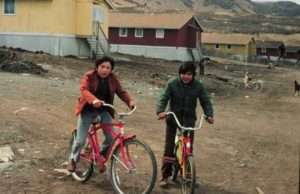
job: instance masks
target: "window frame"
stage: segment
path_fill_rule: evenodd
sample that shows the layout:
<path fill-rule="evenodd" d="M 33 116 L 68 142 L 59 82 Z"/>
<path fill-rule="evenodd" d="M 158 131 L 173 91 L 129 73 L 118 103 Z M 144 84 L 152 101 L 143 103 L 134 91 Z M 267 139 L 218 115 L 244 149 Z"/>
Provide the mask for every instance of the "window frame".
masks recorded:
<path fill-rule="evenodd" d="M 158 39 L 164 39 L 165 37 L 165 29 L 156 29 L 155 32 L 155 38 Z M 160 32 L 162 32 L 162 35 L 159 35 Z"/>
<path fill-rule="evenodd" d="M 119 28 L 119 37 L 127 37 L 128 35 L 128 28 Z M 127 32 L 123 34 L 122 32 Z M 123 30 L 125 31 L 122 31 Z"/>
<path fill-rule="evenodd" d="M 135 31 L 134 36 L 137 38 L 143 38 L 144 36 L 144 29 L 142 28 L 135 28 Z M 140 33 L 141 31 L 141 35 L 140 35 L 137 33 L 139 29 L 140 31 L 141 29 Z"/>
<path fill-rule="evenodd" d="M 16 15 L 16 0 L 3 0 L 3 15 L 9 15 L 7 16 L 12 15 Z M 12 11 L 14 12 L 5 12 L 7 11 L 6 8 L 6 4 L 9 3 L 7 2 L 12 3 L 13 9 Z"/>

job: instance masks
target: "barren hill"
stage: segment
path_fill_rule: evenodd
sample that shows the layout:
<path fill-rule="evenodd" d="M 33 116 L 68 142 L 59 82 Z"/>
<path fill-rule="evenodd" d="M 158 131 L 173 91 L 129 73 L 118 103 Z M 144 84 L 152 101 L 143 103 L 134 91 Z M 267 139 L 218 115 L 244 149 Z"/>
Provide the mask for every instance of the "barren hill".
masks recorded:
<path fill-rule="evenodd" d="M 300 5 L 292 2 L 257 3 L 249 0 L 111 0 L 117 9 L 125 11 L 154 12 L 168 12 L 190 10 L 194 12 L 199 18 L 205 31 L 252 33 L 278 33 L 285 34 L 300 33 L 300 27 L 298 24 L 300 23 Z"/>
<path fill-rule="evenodd" d="M 225 14 L 223 13 L 239 15 L 256 14 L 270 15 L 283 16 L 300 16 L 300 5 L 292 2 L 277 2 L 269 3 L 271 2 L 263 3 L 259 3 L 253 2 L 249 0 L 112 0 L 115 6 L 120 9 L 125 9 L 130 8 L 136 10 L 166 11 L 169 10 L 184 10 L 191 9 L 196 12 L 203 13 L 211 13 L 218 14 L 218 13 Z"/>

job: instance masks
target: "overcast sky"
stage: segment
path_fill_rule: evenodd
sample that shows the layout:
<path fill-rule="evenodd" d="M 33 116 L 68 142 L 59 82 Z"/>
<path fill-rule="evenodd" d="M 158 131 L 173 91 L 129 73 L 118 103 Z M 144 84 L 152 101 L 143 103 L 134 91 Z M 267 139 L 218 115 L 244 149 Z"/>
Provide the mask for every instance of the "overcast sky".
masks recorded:
<path fill-rule="evenodd" d="M 300 4 L 300 0 L 253 0 L 251 1 L 264 2 L 268 2 L 281 1 L 290 1 L 294 2 L 298 4 Z"/>

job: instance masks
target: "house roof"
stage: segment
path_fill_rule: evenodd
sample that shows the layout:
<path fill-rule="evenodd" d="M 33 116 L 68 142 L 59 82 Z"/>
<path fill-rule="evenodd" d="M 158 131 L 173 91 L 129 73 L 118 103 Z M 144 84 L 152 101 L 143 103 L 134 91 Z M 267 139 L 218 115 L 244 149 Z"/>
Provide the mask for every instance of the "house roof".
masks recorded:
<path fill-rule="evenodd" d="M 113 2 L 112 4 L 111 0 L 95 0 L 92 2 L 97 3 L 104 2 L 110 9 L 114 9 Z"/>
<path fill-rule="evenodd" d="M 239 34 L 228 34 L 210 33 L 202 33 L 202 37 L 201 39 L 204 44 L 222 44 L 241 45 L 245 45 L 249 43 L 250 41 L 254 40 L 254 37 L 249 35 Z"/>
<path fill-rule="evenodd" d="M 104 0 L 111 9 L 114 9 L 114 7 L 111 1 L 109 0 Z"/>
<path fill-rule="evenodd" d="M 189 12 L 169 13 L 134 13 L 114 12 L 110 12 L 109 17 L 109 27 L 113 27 L 136 28 L 150 28 L 175 29 L 179 29 L 183 27 L 190 19 L 194 18 L 197 25 L 201 28 L 200 24 L 196 18 L 193 14 Z"/>
<path fill-rule="evenodd" d="M 300 52 L 300 44 L 299 46 L 291 45 L 287 45 L 285 49 L 287 51 L 285 52 L 292 53 L 296 53 Z"/>
<path fill-rule="evenodd" d="M 283 45 L 285 44 L 281 41 L 277 41 L 265 40 L 257 40 L 256 43 L 256 48 L 278 48 L 282 46 Z"/>
<path fill-rule="evenodd" d="M 292 52 L 299 51 L 300 49 L 300 40 L 296 39 L 290 39 L 288 40 L 287 40 L 284 42 L 286 46 L 286 51 L 290 51 Z"/>

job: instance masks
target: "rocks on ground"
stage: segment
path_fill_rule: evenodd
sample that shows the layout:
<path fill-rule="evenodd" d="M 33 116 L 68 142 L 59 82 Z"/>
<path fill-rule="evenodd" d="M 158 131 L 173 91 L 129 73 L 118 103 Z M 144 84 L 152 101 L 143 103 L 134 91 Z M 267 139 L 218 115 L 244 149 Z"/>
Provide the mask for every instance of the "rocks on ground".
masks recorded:
<path fill-rule="evenodd" d="M 42 67 L 30 61 L 23 60 L 19 59 L 13 51 L 0 50 L 0 71 L 10 72 L 15 73 L 21 73 L 40 74 L 38 75 L 47 73 L 47 70 L 46 70 Z"/>

